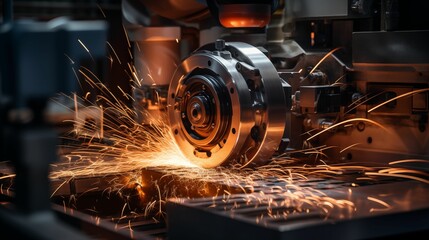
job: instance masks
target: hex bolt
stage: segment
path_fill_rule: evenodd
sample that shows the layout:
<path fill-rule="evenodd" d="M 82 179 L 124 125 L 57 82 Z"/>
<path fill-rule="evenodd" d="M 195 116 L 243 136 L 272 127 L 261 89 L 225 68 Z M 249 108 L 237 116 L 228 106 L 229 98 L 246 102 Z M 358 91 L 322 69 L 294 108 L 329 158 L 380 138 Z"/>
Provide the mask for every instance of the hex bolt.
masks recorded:
<path fill-rule="evenodd" d="M 217 39 L 215 42 L 215 48 L 217 51 L 221 51 L 224 50 L 225 46 L 225 40 L 221 39 Z"/>

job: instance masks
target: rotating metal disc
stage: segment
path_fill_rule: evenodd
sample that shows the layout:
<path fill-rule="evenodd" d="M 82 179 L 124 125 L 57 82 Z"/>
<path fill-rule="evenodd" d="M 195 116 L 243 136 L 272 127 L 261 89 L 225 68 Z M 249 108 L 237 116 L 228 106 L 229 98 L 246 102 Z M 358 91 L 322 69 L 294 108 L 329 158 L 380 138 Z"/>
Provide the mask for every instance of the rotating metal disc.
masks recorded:
<path fill-rule="evenodd" d="M 169 87 L 168 102 L 167 106 L 170 126 L 177 144 L 186 157 L 196 164 L 206 168 L 216 167 L 222 164 L 234 164 L 239 163 L 242 167 L 251 164 L 261 164 L 267 161 L 277 149 L 284 133 L 286 118 L 286 100 L 282 85 L 282 80 L 268 58 L 258 49 L 246 43 L 224 43 L 222 39 L 214 44 L 209 44 L 201 48 L 181 63 L 176 70 Z"/>

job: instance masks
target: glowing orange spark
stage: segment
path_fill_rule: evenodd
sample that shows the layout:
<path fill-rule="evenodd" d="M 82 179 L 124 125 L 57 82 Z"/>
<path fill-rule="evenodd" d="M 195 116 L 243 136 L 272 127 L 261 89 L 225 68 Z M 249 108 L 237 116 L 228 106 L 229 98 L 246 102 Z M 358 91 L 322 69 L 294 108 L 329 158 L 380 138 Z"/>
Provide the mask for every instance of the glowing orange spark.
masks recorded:
<path fill-rule="evenodd" d="M 378 93 L 368 98 L 365 97 L 368 95 L 365 95 L 352 102 L 348 107 L 349 109 L 344 113 L 346 114 L 352 111 L 358 107 L 375 98 L 386 92 L 383 91 L 383 92 Z M 354 107 L 350 108 L 350 107 L 354 105 L 355 105 Z M 363 99 L 365 99 L 364 101 L 360 101 Z"/>
<path fill-rule="evenodd" d="M 340 84 L 344 84 L 339 82 L 340 81 L 348 74 L 344 74 L 341 76 L 332 84 L 330 85 L 332 86 Z"/>
<path fill-rule="evenodd" d="M 379 199 L 372 197 L 368 196 L 367 199 L 371 201 L 375 202 L 385 207 L 384 209 L 374 208 L 372 208 L 368 211 L 372 212 L 377 211 L 386 211 L 391 209 L 391 206 L 385 202 Z"/>
<path fill-rule="evenodd" d="M 100 138 L 103 139 L 104 137 L 104 118 L 103 107 L 104 106 L 100 105 Z"/>
<path fill-rule="evenodd" d="M 362 143 L 356 143 L 354 144 L 353 144 L 344 148 L 341 150 L 340 149 L 340 153 L 342 153 L 347 150 L 352 148 Z"/>
<path fill-rule="evenodd" d="M 8 174 L 10 175 L 0 176 L 0 180 L 10 178 L 12 178 L 16 176 L 15 174 Z"/>
<path fill-rule="evenodd" d="M 76 63 L 71 59 L 71 57 L 66 54 L 63 54 L 70 60 L 71 64 L 72 64 Z"/>
<path fill-rule="evenodd" d="M 118 59 L 119 64 L 121 64 L 121 62 L 116 52 L 112 46 L 107 40 L 106 42 L 109 47 L 113 52 L 116 57 L 117 61 Z"/>
<path fill-rule="evenodd" d="M 102 14 L 105 19 L 106 17 L 106 16 L 103 10 L 99 4 L 97 2 L 97 6 L 100 11 Z"/>
<path fill-rule="evenodd" d="M 93 61 L 94 61 L 94 59 L 92 55 L 89 50 L 85 45 L 79 38 L 78 41 L 81 45 L 87 52 L 90 56 Z"/>
<path fill-rule="evenodd" d="M 415 162 L 422 163 L 429 163 L 429 161 L 428 160 L 418 159 L 406 159 L 404 160 L 399 160 L 391 162 L 389 162 L 389 164 L 394 165 L 394 164 L 407 163 L 417 163 Z"/>
<path fill-rule="evenodd" d="M 412 95 L 423 92 L 429 91 L 429 88 L 423 88 L 425 89 L 420 89 L 405 93 L 397 96 L 382 103 L 377 105 L 374 107 L 368 110 L 368 114 L 369 113 L 373 111 L 386 104 L 396 100 L 400 98 L 406 97 Z"/>
<path fill-rule="evenodd" d="M 127 40 L 128 48 L 131 48 L 130 40 L 129 39 L 128 34 L 124 26 L 125 25 L 122 25 L 123 29 L 125 35 Z"/>
<path fill-rule="evenodd" d="M 368 172 L 366 173 L 366 175 L 375 176 L 386 176 L 402 178 L 414 180 L 419 181 L 424 183 L 429 184 L 429 180 L 419 177 L 403 174 L 384 173 Z"/>
<path fill-rule="evenodd" d="M 375 121 L 369 119 L 363 118 L 355 118 L 351 119 L 345 120 L 336 124 L 334 124 L 327 128 L 323 130 L 308 138 L 307 137 L 307 141 L 308 141 L 323 133 L 332 129 L 336 127 L 346 123 L 359 121 L 368 122 L 381 128 L 386 131 L 388 131 L 385 127 Z"/>
<path fill-rule="evenodd" d="M 73 95 L 74 101 L 74 105 L 75 119 L 77 120 L 79 115 L 78 112 L 78 105 L 77 96 L 75 92 Z"/>
<path fill-rule="evenodd" d="M 311 70 L 303 80 L 301 80 L 301 82 L 306 79 L 308 78 L 308 76 L 312 74 L 318 67 L 322 62 L 336 51 L 342 48 L 343 47 L 338 47 L 334 49 L 329 52 L 320 60 L 319 61 Z"/>

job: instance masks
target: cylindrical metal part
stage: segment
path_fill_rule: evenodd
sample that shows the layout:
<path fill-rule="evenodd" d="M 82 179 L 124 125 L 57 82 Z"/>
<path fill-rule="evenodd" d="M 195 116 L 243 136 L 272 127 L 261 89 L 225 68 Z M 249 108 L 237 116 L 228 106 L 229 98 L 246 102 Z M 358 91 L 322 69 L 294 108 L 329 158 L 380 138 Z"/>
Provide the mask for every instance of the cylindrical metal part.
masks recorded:
<path fill-rule="evenodd" d="M 287 103 L 282 81 L 275 68 L 265 54 L 257 48 L 245 43 L 237 42 L 231 42 L 225 43 L 221 40 L 204 46 L 182 62 L 178 67 L 171 81 L 168 93 L 167 108 L 170 126 L 177 144 L 187 158 L 196 164 L 206 168 L 214 167 L 224 164 L 233 164 L 237 163 L 243 166 L 251 164 L 261 164 L 269 160 L 278 147 L 283 137 L 286 121 Z"/>

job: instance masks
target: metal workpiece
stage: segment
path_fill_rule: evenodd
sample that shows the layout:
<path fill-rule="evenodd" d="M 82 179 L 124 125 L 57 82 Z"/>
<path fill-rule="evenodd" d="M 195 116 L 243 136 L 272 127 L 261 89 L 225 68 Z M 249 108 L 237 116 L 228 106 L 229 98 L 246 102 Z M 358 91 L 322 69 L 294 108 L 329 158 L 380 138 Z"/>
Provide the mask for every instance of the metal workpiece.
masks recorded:
<path fill-rule="evenodd" d="M 184 154 L 193 162 L 203 167 L 208 168 L 225 164 L 238 163 L 242 165 L 255 164 L 260 164 L 268 160 L 276 150 L 283 136 L 286 120 L 287 102 L 282 80 L 269 60 L 259 49 L 245 43 L 231 42 L 225 43 L 220 41 L 204 46 L 182 62 L 175 72 L 170 85 L 168 97 L 168 109 L 169 121 L 175 140 Z"/>
<path fill-rule="evenodd" d="M 273 194 L 273 190 L 278 183 L 274 180 L 271 184 L 271 190 L 265 195 L 257 194 L 236 194 L 225 197 L 220 196 L 211 198 L 187 199 L 171 199 L 167 204 L 169 239 L 269 239 L 283 240 L 292 239 L 319 239 L 391 239 L 408 234 L 416 229 L 427 229 L 428 225 L 427 221 L 428 209 L 426 208 L 428 189 L 427 185 L 409 181 L 394 183 L 386 183 L 357 187 L 347 191 L 347 184 L 340 181 L 309 179 L 307 184 L 324 185 L 323 191 L 336 198 L 346 197 L 356 203 L 354 209 L 342 208 L 326 212 L 299 202 L 287 202 L 279 195 Z M 379 211 L 376 202 L 362 200 L 369 196 L 375 196 L 384 195 L 389 197 L 382 198 L 392 206 Z M 408 201 L 411 196 L 416 197 L 412 205 L 400 204 Z M 411 234 L 412 239 L 422 239 L 424 238 Z M 194 226 L 202 221 L 207 224 L 201 224 L 198 228 Z M 414 222 L 412 224 L 404 224 L 404 221 Z"/>

